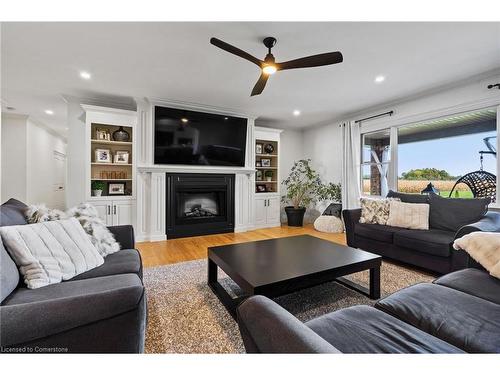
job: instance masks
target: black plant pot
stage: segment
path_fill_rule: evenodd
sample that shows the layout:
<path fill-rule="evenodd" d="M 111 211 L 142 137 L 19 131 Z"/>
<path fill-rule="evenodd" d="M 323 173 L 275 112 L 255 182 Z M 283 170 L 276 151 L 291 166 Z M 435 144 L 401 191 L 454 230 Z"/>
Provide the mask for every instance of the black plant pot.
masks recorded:
<path fill-rule="evenodd" d="M 303 221 L 306 209 L 305 207 L 294 208 L 293 206 L 286 206 L 285 210 L 287 217 L 288 222 L 288 226 L 292 226 L 299 227 L 303 226 Z"/>

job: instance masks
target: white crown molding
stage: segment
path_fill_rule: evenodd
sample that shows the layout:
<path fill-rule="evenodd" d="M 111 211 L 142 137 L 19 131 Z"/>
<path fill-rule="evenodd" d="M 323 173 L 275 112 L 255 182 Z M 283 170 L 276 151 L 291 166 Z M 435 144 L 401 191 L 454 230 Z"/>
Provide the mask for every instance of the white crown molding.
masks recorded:
<path fill-rule="evenodd" d="M 116 101 L 108 99 L 101 98 L 95 97 L 81 97 L 63 94 L 61 94 L 62 99 L 67 103 L 75 103 L 83 105 L 95 106 L 125 110 L 132 111 L 136 111 L 135 103 L 135 99 L 130 97 L 130 103 L 126 103 L 122 101 Z M 130 105 L 133 103 L 135 105 Z"/>
<path fill-rule="evenodd" d="M 154 106 L 163 106 L 172 107 L 177 109 L 181 109 L 206 112 L 215 114 L 249 118 L 250 119 L 255 120 L 258 116 L 254 114 L 244 112 L 240 110 L 222 107 L 220 107 L 190 102 L 165 99 L 153 98 L 149 98 L 149 102 Z"/>
<path fill-rule="evenodd" d="M 81 104 L 81 107 L 87 112 L 93 112 L 110 113 L 123 115 L 132 116 L 136 116 L 137 112 L 136 111 L 107 107 L 99 106 L 95 105 Z"/>

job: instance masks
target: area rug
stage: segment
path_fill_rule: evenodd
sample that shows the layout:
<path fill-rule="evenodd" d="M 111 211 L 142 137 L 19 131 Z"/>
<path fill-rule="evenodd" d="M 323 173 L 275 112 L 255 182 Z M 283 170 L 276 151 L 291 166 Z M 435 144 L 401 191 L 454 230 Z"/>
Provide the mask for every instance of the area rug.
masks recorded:
<path fill-rule="evenodd" d="M 148 302 L 148 320 L 145 349 L 146 353 L 244 353 L 244 349 L 237 325 L 207 285 L 207 260 L 196 260 L 172 265 L 148 268 L 144 269 L 144 280 Z M 339 284 L 332 282 L 277 298 L 275 301 L 303 321 L 346 307 L 360 304 L 373 305 L 374 301 Z M 434 277 L 428 274 L 387 262 L 383 262 L 381 272 L 381 292 L 384 296 L 413 284 L 432 281 Z M 238 295 L 241 290 L 228 278 L 220 272 L 221 283 L 231 294 Z M 350 279 L 364 285 L 368 285 L 368 270 L 348 276 Z"/>

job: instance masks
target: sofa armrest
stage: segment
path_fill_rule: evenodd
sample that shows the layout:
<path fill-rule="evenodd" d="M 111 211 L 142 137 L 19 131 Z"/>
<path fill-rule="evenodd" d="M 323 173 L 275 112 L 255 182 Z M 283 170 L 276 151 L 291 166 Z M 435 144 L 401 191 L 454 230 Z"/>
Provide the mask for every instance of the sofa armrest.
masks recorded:
<path fill-rule="evenodd" d="M 478 221 L 464 226 L 459 229 L 455 235 L 455 239 L 460 238 L 470 233 L 478 231 L 487 232 L 500 232 L 500 213 L 491 211 L 488 211 L 485 216 Z M 452 270 L 457 270 L 465 268 L 474 268 L 485 269 L 476 262 L 463 250 L 453 250 Z"/>
<path fill-rule="evenodd" d="M 356 223 L 358 223 L 361 216 L 361 208 L 355 209 L 343 210 L 342 214 L 343 216 L 347 241 L 348 246 L 355 247 L 354 238 L 354 227 Z"/>
<path fill-rule="evenodd" d="M 135 243 L 134 230 L 132 225 L 122 225 L 120 226 L 109 226 L 108 228 L 114 236 L 116 240 L 120 245 L 122 249 L 135 249 Z"/>
<path fill-rule="evenodd" d="M 263 296 L 254 296 L 249 298 L 239 305 L 237 309 L 238 323 L 239 327 L 247 353 L 340 353 L 337 349 L 283 308 L 271 300 Z"/>

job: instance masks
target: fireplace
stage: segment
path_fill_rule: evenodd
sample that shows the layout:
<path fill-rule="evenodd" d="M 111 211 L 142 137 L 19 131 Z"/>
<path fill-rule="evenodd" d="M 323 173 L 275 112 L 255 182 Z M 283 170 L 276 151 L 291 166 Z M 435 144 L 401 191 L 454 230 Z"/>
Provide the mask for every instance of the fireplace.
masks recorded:
<path fill-rule="evenodd" d="M 234 186 L 235 176 L 231 174 L 173 174 L 167 173 L 166 196 L 166 234 L 168 239 L 208 234 L 234 232 Z"/>

